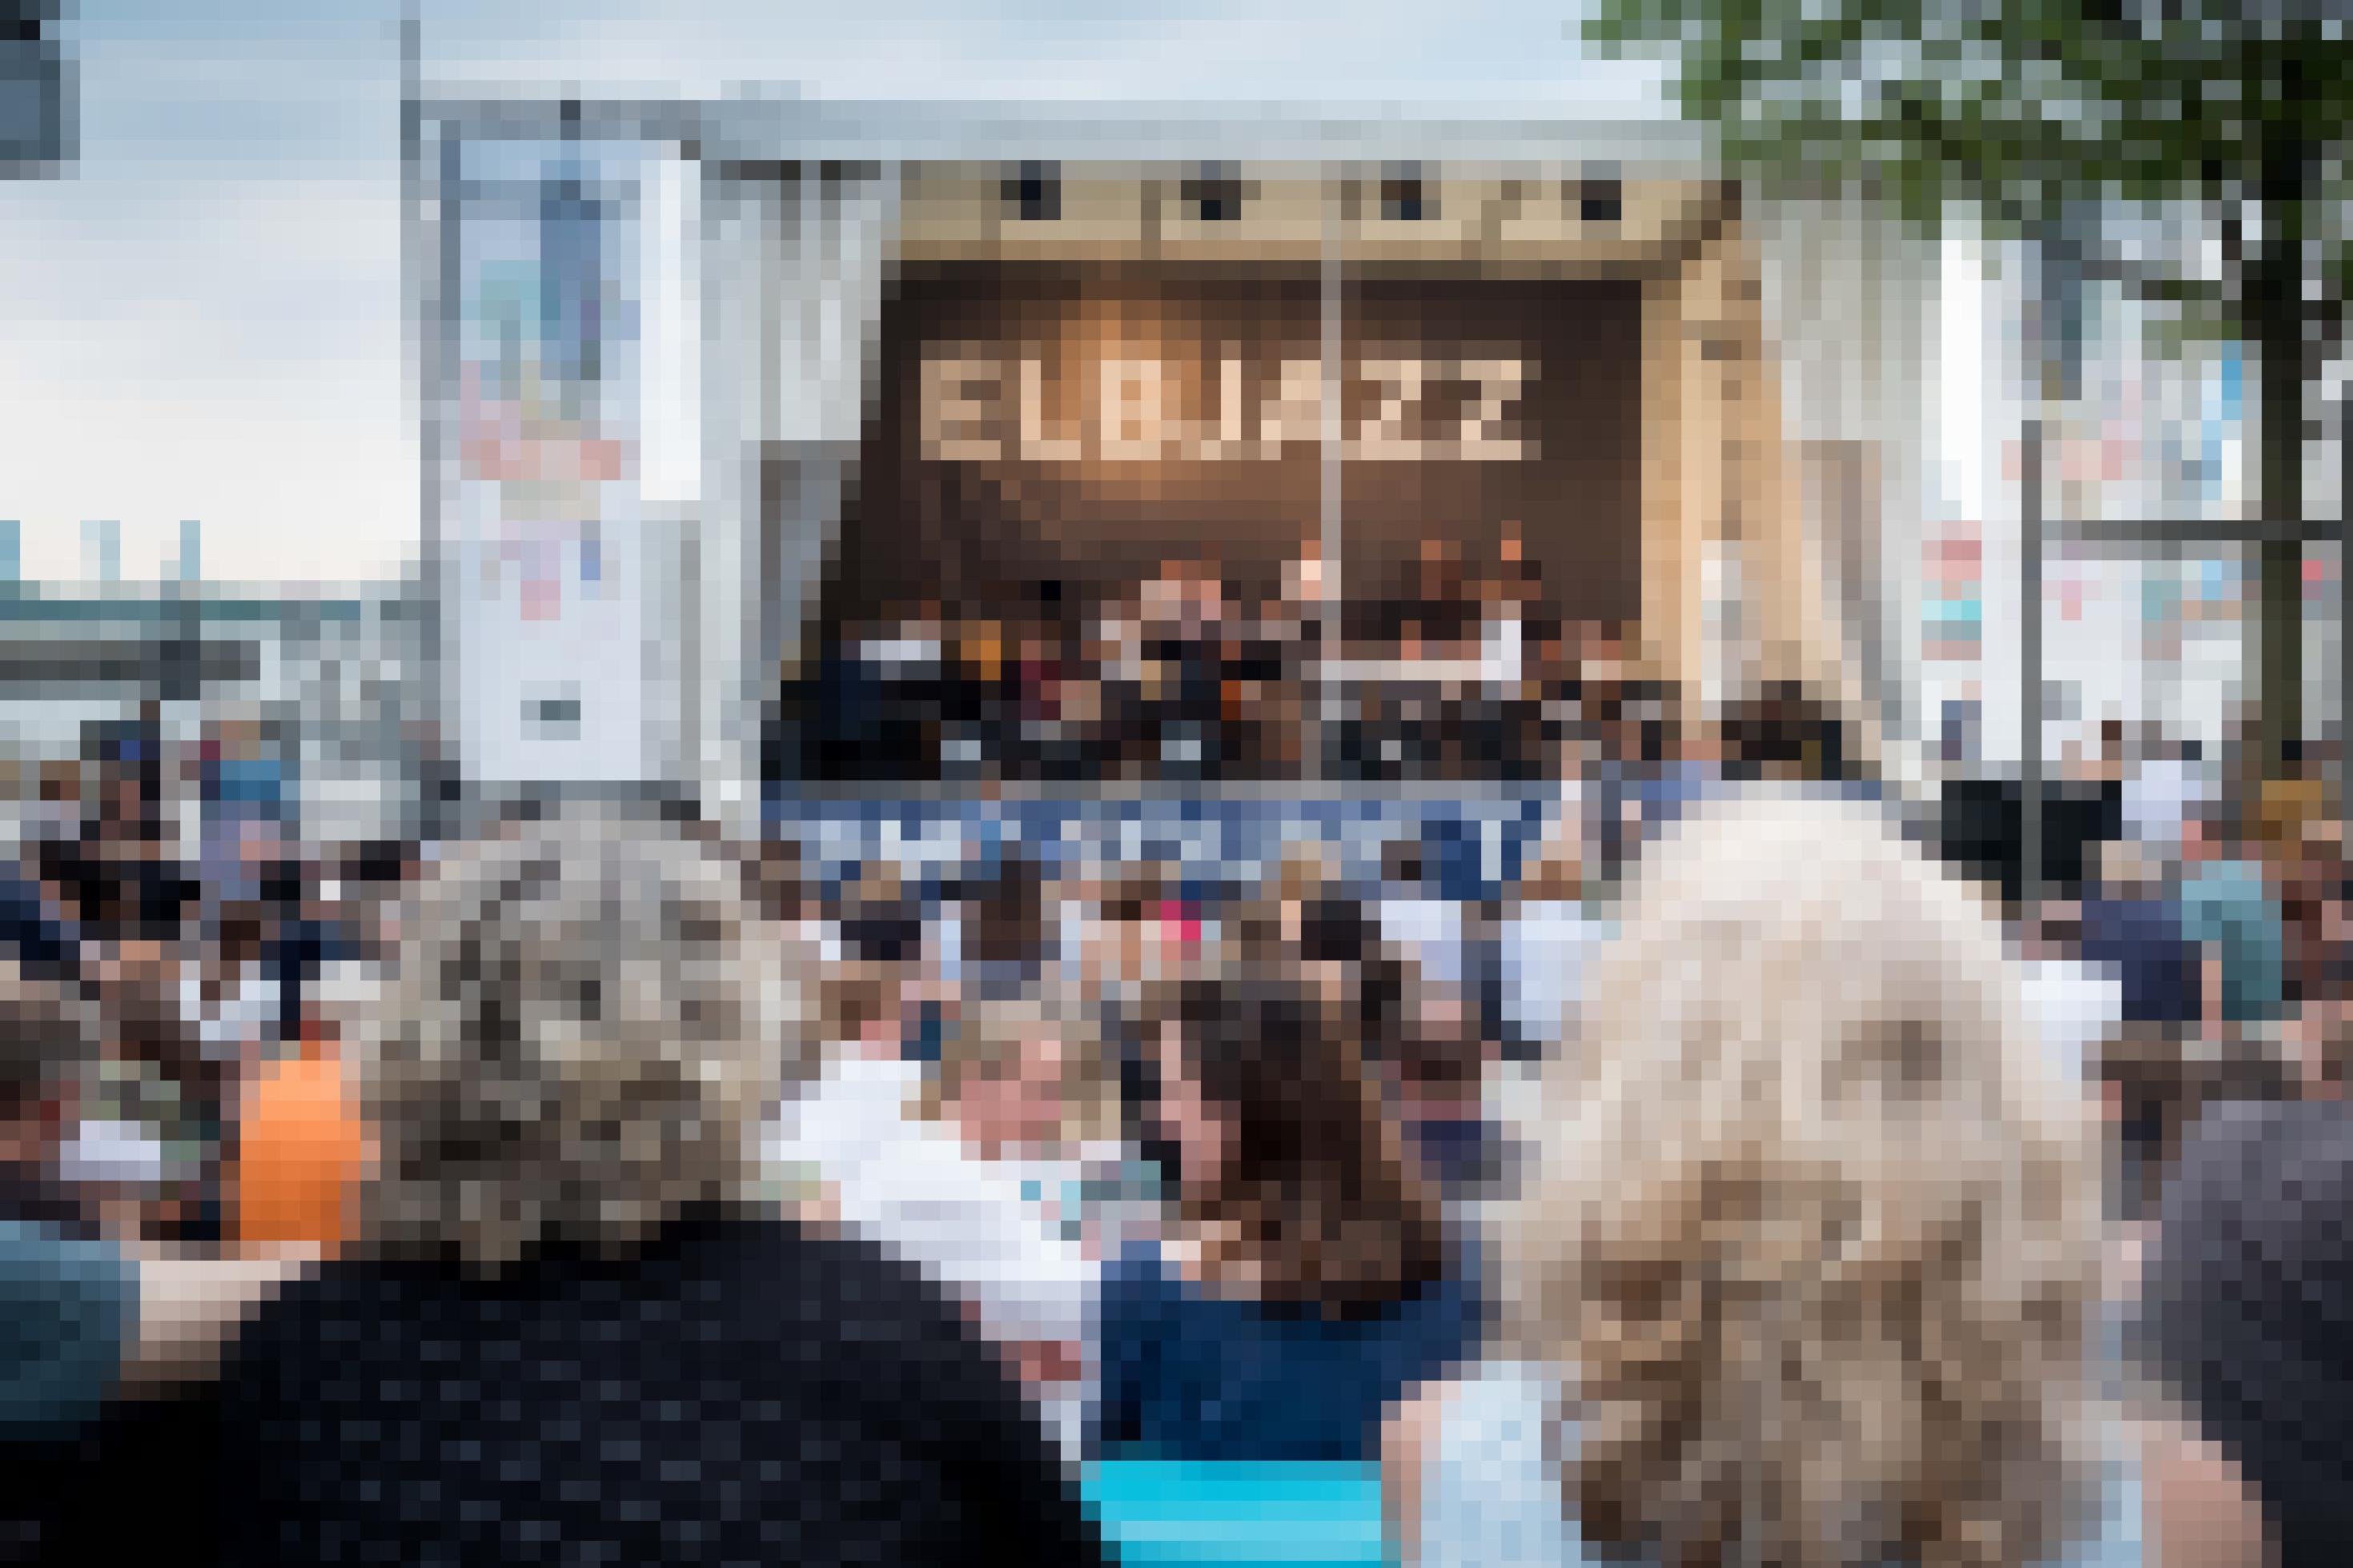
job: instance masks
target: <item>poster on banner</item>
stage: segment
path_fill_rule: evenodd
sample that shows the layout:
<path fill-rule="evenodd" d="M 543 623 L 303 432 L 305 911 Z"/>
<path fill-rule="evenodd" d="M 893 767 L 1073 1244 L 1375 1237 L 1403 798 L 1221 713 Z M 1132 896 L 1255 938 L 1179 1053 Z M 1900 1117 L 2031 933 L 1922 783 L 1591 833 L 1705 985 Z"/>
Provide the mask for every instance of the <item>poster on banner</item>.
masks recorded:
<path fill-rule="evenodd" d="M 451 458 L 443 519 L 453 590 L 447 597 L 461 750 L 467 774 L 480 781 L 639 782 L 652 775 L 647 730 L 649 700 L 638 471 L 639 365 L 635 194 L 641 164 L 552 145 L 538 153 L 503 144 L 496 168 L 470 182 L 459 209 L 456 353 L 443 414 Z"/>
<path fill-rule="evenodd" d="M 477 503 L 459 509 L 474 521 L 480 593 L 511 606 L 527 623 L 561 620 L 569 603 L 609 601 L 617 588 L 607 538 L 609 517 L 629 506 L 635 452 L 627 404 L 608 384 L 628 366 L 624 337 L 630 315 L 606 269 L 619 204 L 589 197 L 576 175 L 560 174 L 543 181 L 532 217 L 490 216 L 468 226 L 471 258 L 458 378 L 458 452 L 460 480 Z"/>

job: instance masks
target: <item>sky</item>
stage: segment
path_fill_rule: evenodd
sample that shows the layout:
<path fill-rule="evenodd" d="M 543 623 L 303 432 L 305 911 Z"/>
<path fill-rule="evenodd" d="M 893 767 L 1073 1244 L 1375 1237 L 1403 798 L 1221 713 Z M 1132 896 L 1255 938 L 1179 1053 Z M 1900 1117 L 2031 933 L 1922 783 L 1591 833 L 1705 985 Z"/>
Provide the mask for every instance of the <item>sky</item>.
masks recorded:
<path fill-rule="evenodd" d="M 206 575 L 254 584 L 345 584 L 396 574 L 415 553 L 419 515 L 415 415 L 408 400 L 399 250 L 399 0 L 77 0 L 67 47 L 79 63 L 80 159 L 63 178 L 0 183 L 0 518 L 18 521 L 27 577 L 81 576 L 83 520 L 116 520 L 126 578 L 161 575 L 185 517 L 201 520 Z M 1162 8 L 1053 0 L 969 6 L 913 0 L 679 0 L 671 5 L 525 4 L 519 0 L 416 0 L 427 85 L 537 94 L 708 96 L 758 83 L 837 99 L 1337 103 L 1492 108 L 1611 118 L 1657 113 L 1657 68 L 1588 58 L 1575 37 L 1578 0 L 1330 0 L 1284 6 L 1216 0 Z"/>

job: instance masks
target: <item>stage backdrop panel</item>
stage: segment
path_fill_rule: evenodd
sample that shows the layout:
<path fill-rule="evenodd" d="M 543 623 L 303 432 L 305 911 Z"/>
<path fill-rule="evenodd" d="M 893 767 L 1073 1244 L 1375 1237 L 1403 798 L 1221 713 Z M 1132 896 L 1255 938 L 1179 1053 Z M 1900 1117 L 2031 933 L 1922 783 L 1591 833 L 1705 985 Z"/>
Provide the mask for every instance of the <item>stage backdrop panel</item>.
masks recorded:
<path fill-rule="evenodd" d="M 1347 378 L 1344 385 L 1343 591 L 1350 604 L 1367 606 L 1408 588 L 1424 539 L 1452 541 L 1471 565 L 1493 562 L 1505 529 L 1516 531 L 1536 575 L 1546 611 L 1566 619 L 1630 624 L 1640 616 L 1641 577 L 1640 493 L 1641 291 L 1637 282 L 1504 280 L 1474 276 L 1363 279 L 1349 285 L 1344 314 Z"/>
<path fill-rule="evenodd" d="M 1212 555 L 1246 586 L 1269 590 L 1317 530 L 1320 495 L 1315 396 L 1320 308 L 1314 277 L 1106 275 L 1099 270 L 987 266 L 905 276 L 883 316 L 879 396 L 862 442 L 858 492 L 848 511 L 833 621 L 930 597 L 978 611 L 1019 601 L 1050 580 L 1073 605 L 1149 575 L 1165 557 Z"/>
<path fill-rule="evenodd" d="M 1323 379 L 1319 279 L 1294 271 L 1065 268 L 976 264 L 909 273 L 884 307 L 879 378 L 827 618 L 837 625 L 934 598 L 953 615 L 1029 602 L 1046 582 L 1072 607 L 1146 577 L 1169 556 L 1213 560 L 1245 595 L 1276 590 L 1282 566 L 1322 539 Z M 1504 280 L 1471 275 L 1356 279 L 1346 286 L 1341 385 L 1341 585 L 1352 601 L 1396 591 L 1425 537 L 1453 539 L 1472 561 L 1491 561 L 1506 530 L 1520 533 L 1552 612 L 1580 619 L 1630 622 L 1640 611 L 1640 285 Z"/>

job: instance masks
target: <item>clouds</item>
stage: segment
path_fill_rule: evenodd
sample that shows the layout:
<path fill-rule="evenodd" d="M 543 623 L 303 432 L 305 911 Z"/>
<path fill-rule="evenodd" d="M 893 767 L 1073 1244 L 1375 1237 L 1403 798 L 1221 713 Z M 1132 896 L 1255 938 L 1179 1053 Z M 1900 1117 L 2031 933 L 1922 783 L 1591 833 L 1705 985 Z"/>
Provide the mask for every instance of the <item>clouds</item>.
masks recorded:
<path fill-rule="evenodd" d="M 24 567 L 32 575 L 78 576 L 83 518 L 120 519 L 126 575 L 153 575 L 175 546 L 180 518 L 204 520 L 207 570 L 237 580 L 338 580 L 395 570 L 417 535 L 416 462 L 404 397 L 398 203 L 399 62 L 387 16 L 290 5 L 184 6 L 84 0 L 71 40 L 79 73 L 80 163 L 62 180 L 0 185 L 0 516 L 22 521 Z"/>
<path fill-rule="evenodd" d="M 1206 2 L 1147 9 L 1060 0 L 1026 0 L 993 6 L 892 0 L 850 6 L 779 6 L 762 0 L 694 0 L 674 6 L 586 5 L 563 11 L 503 0 L 461 5 L 439 0 L 423 12 L 428 73 L 438 80 L 586 90 L 723 92 L 733 82 L 792 81 L 811 96 L 853 99 L 1280 101 L 1299 100 L 1601 105 L 1606 112 L 1636 111 L 1654 100 L 1655 70 L 1588 60 L 1573 38 L 1576 0 L 1358 1 L 1285 5 Z"/>
<path fill-rule="evenodd" d="M 111 516 L 125 523 L 123 570 L 133 576 L 157 571 L 182 517 L 205 519 L 209 569 L 243 579 L 381 573 L 417 531 L 416 472 L 404 397 L 396 181 L 253 177 L 181 180 L 165 172 L 98 172 L 50 184 L 0 188 L 0 224 L 16 242 L 0 253 L 0 516 L 23 520 L 25 570 L 38 576 L 78 573 L 79 520 Z"/>
<path fill-rule="evenodd" d="M 208 567 L 230 577 L 343 580 L 388 569 L 413 552 L 418 517 L 415 437 L 405 398 L 398 207 L 399 5 L 378 0 L 320 6 L 297 0 L 81 0 L 73 46 L 79 58 L 82 163 L 67 179 L 0 186 L 0 517 L 22 519 L 28 573 L 73 573 L 82 518 L 121 519 L 126 574 L 155 571 L 183 516 L 205 520 Z M 987 8 L 944 0 L 866 0 L 855 5 L 702 0 L 625 5 L 605 0 L 418 0 L 427 83 L 467 90 L 714 96 L 745 81 L 794 84 L 804 94 L 835 99 L 1384 103 L 1631 116 L 1655 105 L 1655 71 L 1587 61 L 1573 40 L 1574 0 L 1343 0 L 1272 9 L 1238 0 L 1198 0 L 1145 10 L 1082 0 L 1020 0 Z"/>

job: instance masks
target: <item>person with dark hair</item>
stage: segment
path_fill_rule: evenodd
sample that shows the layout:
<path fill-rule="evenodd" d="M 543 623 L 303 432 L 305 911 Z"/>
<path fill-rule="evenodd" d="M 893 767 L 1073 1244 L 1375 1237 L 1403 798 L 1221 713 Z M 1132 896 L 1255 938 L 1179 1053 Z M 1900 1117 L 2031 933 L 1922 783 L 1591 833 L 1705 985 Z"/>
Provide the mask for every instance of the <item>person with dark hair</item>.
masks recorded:
<path fill-rule="evenodd" d="M 72 988 L 29 976 L 14 963 L 0 963 L 0 1219 L 41 1226 L 84 1237 L 96 1236 L 95 1218 L 79 1196 L 58 1179 L 58 1161 L 78 1112 L 78 1096 L 97 1063 L 98 1020 Z"/>
<path fill-rule="evenodd" d="M 2099 886 L 2081 907 L 2082 955 L 2085 963 L 2114 975 L 2118 988 L 2118 1016 L 2100 1051 L 2099 1072 L 2114 1107 L 2121 1163 L 2118 1195 L 2124 1214 L 2137 1218 L 2160 1184 L 2168 1151 L 2178 1143 L 2182 1118 L 2195 1101 L 2183 1047 L 2203 1015 L 2199 950 L 2186 938 L 2180 903 L 2167 892 L 2161 872 L 2142 844 L 2121 839 L 2102 846 Z"/>
<path fill-rule="evenodd" d="M 2353 1114 L 2341 1100 L 2289 1104 L 2235 1103 L 2218 1108 L 2196 1128 L 2167 1191 L 2144 1264 L 2136 1342 L 2145 1361 L 2259 1500 L 2278 1568 L 2316 1568 L 2353 1562 Z"/>
<path fill-rule="evenodd" d="M 0 872 L 0 956 L 9 957 L 22 965 L 49 973 L 57 973 L 71 963 L 79 942 L 72 925 L 51 903 L 38 882 L 16 875 L 12 868 Z"/>
<path fill-rule="evenodd" d="M 1415 966 L 1384 941 L 1375 910 L 1344 891 L 1334 879 L 1324 878 L 1277 899 L 1279 928 L 1268 941 L 1280 943 L 1338 1021 L 1337 1026 L 1354 1035 L 1365 1063 L 1375 1068 L 1394 1057 L 1404 1028 L 1409 972 Z"/>
<path fill-rule="evenodd" d="M 1178 1194 L 1169 1240 L 1131 1247 L 1107 1273 L 1102 1309 L 1103 1380 L 1098 1436 L 1107 1457 L 1169 1459 L 1361 1461 L 1375 1453 L 1384 1414 L 1406 1389 L 1476 1353 L 1482 1319 L 1473 1268 L 1405 1157 L 1352 1039 L 1329 1025 L 1327 1009 L 1292 982 L 1260 972 L 1187 983 L 1156 1040 L 1156 1121 L 1174 1150 Z"/>
<path fill-rule="evenodd" d="M 58 889 L 71 922 L 84 935 L 103 942 L 161 942 L 175 939 L 198 896 L 197 886 L 173 863 L 148 852 L 155 847 L 150 841 L 88 833 L 81 837 L 47 840 L 40 847 L 41 881 Z"/>
<path fill-rule="evenodd" d="M 896 866 L 887 860 L 868 864 L 854 886 L 844 888 L 839 921 L 844 950 L 866 962 L 888 964 L 912 963 L 920 956 L 924 934 L 920 904 L 903 889 Z"/>
<path fill-rule="evenodd" d="M 1497 1128 L 1486 1117 L 1482 1093 L 1493 1053 L 1461 993 L 1453 987 L 1424 984 L 1416 987 L 1393 1062 L 1387 1064 L 1397 1109 L 1411 1151 L 1426 1178 L 1451 1199 L 1476 1197 L 1491 1190 L 1501 1170 Z"/>
<path fill-rule="evenodd" d="M 1008 849 L 992 873 L 967 888 L 959 956 L 967 983 L 978 993 L 994 996 L 1019 992 L 1036 983 L 1046 956 L 1045 877 L 1037 860 L 1027 855 Z"/>
<path fill-rule="evenodd" d="M 785 929 L 797 928 L 815 905 L 806 878 L 805 853 L 797 837 L 787 837 L 765 840 L 743 847 L 739 856 L 745 890 L 766 920 Z"/>
<path fill-rule="evenodd" d="M 1756 697 L 1735 705 L 1723 723 L 1726 770 L 1733 777 L 1747 781 L 1767 779 L 1788 783 L 1841 782 L 1849 777 L 1852 759 L 1844 723 L 1836 711 L 1796 681 L 1770 681 Z"/>
<path fill-rule="evenodd" d="M 265 966 L 272 972 L 277 992 L 277 1027 L 280 1039 L 296 1040 L 301 1036 L 304 996 L 326 967 L 356 958 L 359 947 L 346 925 L 316 897 L 316 870 L 290 861 L 274 876 L 269 890 L 276 903 L 274 930 L 265 944 Z"/>

